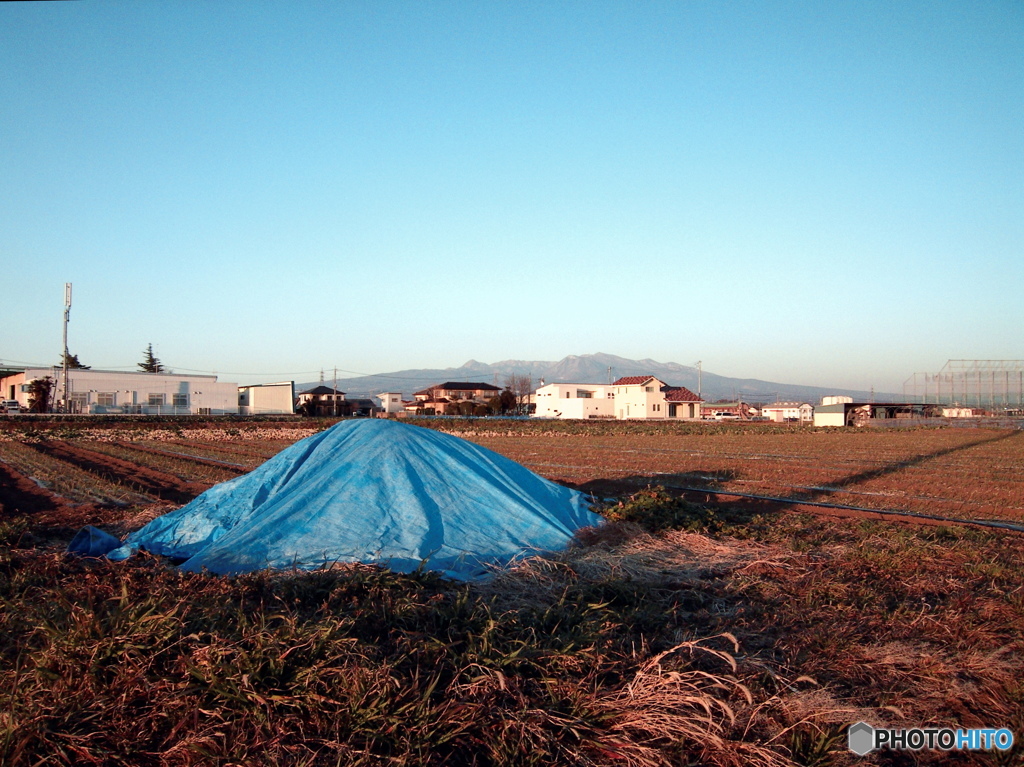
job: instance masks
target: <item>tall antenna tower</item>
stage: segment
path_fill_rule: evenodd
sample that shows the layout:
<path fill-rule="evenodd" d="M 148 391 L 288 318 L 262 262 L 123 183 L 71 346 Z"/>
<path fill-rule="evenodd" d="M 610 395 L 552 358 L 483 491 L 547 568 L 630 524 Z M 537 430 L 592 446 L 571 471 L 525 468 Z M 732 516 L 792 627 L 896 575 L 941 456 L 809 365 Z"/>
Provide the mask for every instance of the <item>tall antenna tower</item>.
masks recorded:
<path fill-rule="evenodd" d="M 65 285 L 63 332 L 63 403 L 62 408 L 63 412 L 68 412 L 68 390 L 69 386 L 68 381 L 69 358 L 68 345 L 68 325 L 70 317 L 70 310 L 72 303 L 72 283 L 68 282 Z"/>

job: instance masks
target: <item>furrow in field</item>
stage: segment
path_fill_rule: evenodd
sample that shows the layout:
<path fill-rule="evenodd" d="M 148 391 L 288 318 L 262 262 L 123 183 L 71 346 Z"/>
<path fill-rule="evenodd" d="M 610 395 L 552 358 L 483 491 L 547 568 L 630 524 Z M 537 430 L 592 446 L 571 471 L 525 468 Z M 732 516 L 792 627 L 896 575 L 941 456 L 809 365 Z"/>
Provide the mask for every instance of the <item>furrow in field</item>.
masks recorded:
<path fill-rule="evenodd" d="M 209 483 L 189 482 L 167 473 L 65 442 L 44 442 L 32 446 L 40 453 L 63 461 L 70 465 L 84 470 L 104 479 L 132 488 L 136 488 L 153 498 L 171 501 L 175 503 L 186 503 L 209 487 Z"/>

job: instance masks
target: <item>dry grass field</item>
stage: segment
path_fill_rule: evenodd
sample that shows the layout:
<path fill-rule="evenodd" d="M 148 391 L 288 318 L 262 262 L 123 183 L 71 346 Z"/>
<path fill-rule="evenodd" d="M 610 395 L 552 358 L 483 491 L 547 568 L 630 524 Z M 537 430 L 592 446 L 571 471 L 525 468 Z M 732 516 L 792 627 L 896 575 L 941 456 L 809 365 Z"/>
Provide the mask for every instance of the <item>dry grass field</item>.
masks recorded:
<path fill-rule="evenodd" d="M 593 492 L 609 522 L 560 555 L 532 560 L 481 585 L 455 585 L 427 576 L 397 576 L 363 566 L 312 574 L 256 575 L 232 579 L 181 574 L 149 555 L 122 564 L 66 559 L 61 550 L 81 524 L 95 524 L 122 535 L 220 481 L 238 476 L 327 423 L 19 421 L 0 424 L 0 764 L 194 765 L 206 764 L 529 765 L 1020 764 L 1020 746 L 1008 752 L 881 751 L 859 759 L 846 751 L 845 726 L 859 720 L 894 726 L 1007 727 L 1024 739 L 1024 533 L 968 524 L 973 520 L 1024 524 L 1024 433 L 990 430 L 824 431 L 760 424 L 549 423 L 481 420 L 424 422 L 492 448 L 549 477 Z"/>

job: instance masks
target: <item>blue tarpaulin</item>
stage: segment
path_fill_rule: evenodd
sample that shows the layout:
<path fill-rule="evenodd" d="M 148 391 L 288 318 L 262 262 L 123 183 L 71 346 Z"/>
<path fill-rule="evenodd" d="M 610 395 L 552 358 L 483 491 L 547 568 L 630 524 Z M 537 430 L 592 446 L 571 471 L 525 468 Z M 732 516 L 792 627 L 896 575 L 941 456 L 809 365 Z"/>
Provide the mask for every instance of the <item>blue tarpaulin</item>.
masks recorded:
<path fill-rule="evenodd" d="M 380 564 L 402 573 L 424 568 L 461 580 L 476 579 L 522 555 L 565 548 L 576 530 L 601 523 L 601 518 L 589 510 L 586 495 L 546 480 L 517 463 L 473 443 L 435 431 L 386 419 L 347 421 L 292 445 L 247 475 L 215 486 L 182 508 L 158 517 L 106 555 L 120 561 L 140 549 L 183 560 L 182 569 L 232 575 L 262 569 L 314 569 L 341 562 Z"/>

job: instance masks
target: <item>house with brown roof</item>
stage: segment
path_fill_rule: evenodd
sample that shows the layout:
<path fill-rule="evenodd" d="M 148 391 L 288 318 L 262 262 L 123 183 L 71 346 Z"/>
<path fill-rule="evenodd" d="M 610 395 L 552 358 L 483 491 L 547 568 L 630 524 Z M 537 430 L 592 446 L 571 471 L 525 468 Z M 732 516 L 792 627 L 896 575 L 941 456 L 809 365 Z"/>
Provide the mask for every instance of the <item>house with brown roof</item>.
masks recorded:
<path fill-rule="evenodd" d="M 321 384 L 316 387 L 299 393 L 296 398 L 295 405 L 295 411 L 305 415 L 323 417 L 347 415 L 349 409 L 345 402 L 345 392 Z"/>
<path fill-rule="evenodd" d="M 565 383 L 547 384 L 536 391 L 536 416 L 554 418 L 675 419 L 696 419 L 700 417 L 700 398 L 686 387 L 670 385 L 652 376 L 633 376 L 620 378 L 609 385 Z"/>
<path fill-rule="evenodd" d="M 463 403 L 470 402 L 480 405 L 485 405 L 494 397 L 500 395 L 501 389 L 494 385 L 478 382 L 444 382 L 414 393 L 415 402 L 406 407 L 407 411 L 418 412 L 432 410 L 433 414 L 440 415 L 453 411 L 457 412 Z"/>
<path fill-rule="evenodd" d="M 684 387 L 670 385 L 653 376 L 630 376 L 619 378 L 610 385 L 615 401 L 615 416 L 620 419 L 640 418 L 649 419 L 674 418 L 699 418 L 699 409 L 700 399 L 692 392 Z"/>
<path fill-rule="evenodd" d="M 667 418 L 673 419 L 677 418 L 686 419 L 700 419 L 701 401 L 699 397 L 686 387 L 678 386 L 666 386 L 662 389 L 667 407 Z"/>
<path fill-rule="evenodd" d="M 414 394 L 414 398 L 418 400 L 437 400 L 443 398 L 453 401 L 472 400 L 485 404 L 489 399 L 500 394 L 501 390 L 499 387 L 484 383 L 476 382 L 446 382 L 441 384 L 434 385 Z"/>

